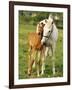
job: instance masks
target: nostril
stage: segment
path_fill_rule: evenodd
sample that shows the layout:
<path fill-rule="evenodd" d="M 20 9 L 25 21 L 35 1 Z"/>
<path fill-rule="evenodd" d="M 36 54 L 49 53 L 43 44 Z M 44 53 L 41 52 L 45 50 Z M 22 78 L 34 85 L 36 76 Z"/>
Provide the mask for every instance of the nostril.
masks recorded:
<path fill-rule="evenodd" d="M 43 44 L 44 45 L 46 45 L 45 41 Z"/>
<path fill-rule="evenodd" d="M 28 74 L 30 77 L 31 73 L 31 70 L 29 68 L 28 70 Z"/>
<path fill-rule="evenodd" d="M 30 72 L 28 75 L 31 76 Z"/>
<path fill-rule="evenodd" d="M 28 76 L 31 76 L 31 73 L 29 71 Z"/>

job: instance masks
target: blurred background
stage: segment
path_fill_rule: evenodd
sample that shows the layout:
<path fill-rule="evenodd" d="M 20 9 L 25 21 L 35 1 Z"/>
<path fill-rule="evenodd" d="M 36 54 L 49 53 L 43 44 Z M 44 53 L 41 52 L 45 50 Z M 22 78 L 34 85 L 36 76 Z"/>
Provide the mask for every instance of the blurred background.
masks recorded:
<path fill-rule="evenodd" d="M 63 13 L 51 12 L 46 13 L 48 12 L 36 12 L 32 11 L 34 12 L 30 11 L 19 11 L 19 15 L 20 21 L 19 23 L 22 24 L 28 24 L 37 25 L 37 23 L 44 19 L 47 19 L 51 13 L 54 19 L 54 21 L 57 27 L 61 29 L 63 29 Z"/>

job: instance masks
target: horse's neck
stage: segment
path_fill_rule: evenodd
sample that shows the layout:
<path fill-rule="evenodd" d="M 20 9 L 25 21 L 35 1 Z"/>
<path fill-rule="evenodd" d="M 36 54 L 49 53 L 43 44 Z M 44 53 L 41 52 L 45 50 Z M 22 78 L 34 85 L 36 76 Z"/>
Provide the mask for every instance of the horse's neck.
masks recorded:
<path fill-rule="evenodd" d="M 53 26 L 53 30 L 57 30 L 57 28 L 54 22 Z"/>
<path fill-rule="evenodd" d="M 52 40 L 56 40 L 56 39 L 58 36 L 58 32 L 57 28 L 55 24 L 53 24 L 52 31 L 48 41 Z"/>
<path fill-rule="evenodd" d="M 58 30 L 55 24 L 53 24 L 53 31 L 51 35 L 51 39 L 54 39 L 52 40 L 57 41 L 58 37 Z"/>

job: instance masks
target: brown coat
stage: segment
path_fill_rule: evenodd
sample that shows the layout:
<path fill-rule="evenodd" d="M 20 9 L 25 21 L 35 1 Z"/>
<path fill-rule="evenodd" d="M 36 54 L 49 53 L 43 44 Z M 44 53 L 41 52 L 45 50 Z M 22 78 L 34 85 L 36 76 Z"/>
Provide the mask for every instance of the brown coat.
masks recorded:
<path fill-rule="evenodd" d="M 33 48 L 37 50 L 41 50 L 42 49 L 41 40 L 41 35 L 36 34 L 38 33 L 33 32 L 29 34 L 29 45 Z"/>

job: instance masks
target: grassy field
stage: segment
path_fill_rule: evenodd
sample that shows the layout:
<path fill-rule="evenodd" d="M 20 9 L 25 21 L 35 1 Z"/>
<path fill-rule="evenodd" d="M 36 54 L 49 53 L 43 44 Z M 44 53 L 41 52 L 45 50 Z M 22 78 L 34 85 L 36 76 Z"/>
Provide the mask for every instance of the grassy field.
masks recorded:
<path fill-rule="evenodd" d="M 36 26 L 30 25 L 26 25 L 20 24 L 19 27 L 19 79 L 32 78 L 36 78 L 37 77 L 36 74 L 36 70 L 33 70 L 32 75 L 29 77 L 27 73 L 28 63 L 27 65 L 28 59 L 28 32 L 34 32 L 36 30 Z M 55 61 L 56 65 L 56 73 L 55 77 L 62 77 L 63 75 L 63 31 L 59 29 L 59 34 L 56 50 L 56 55 L 55 53 L 56 57 Z M 46 70 L 45 68 L 45 74 L 42 76 L 40 77 L 53 77 L 52 72 L 52 64 L 51 57 L 47 57 L 46 63 L 45 66 Z"/>

